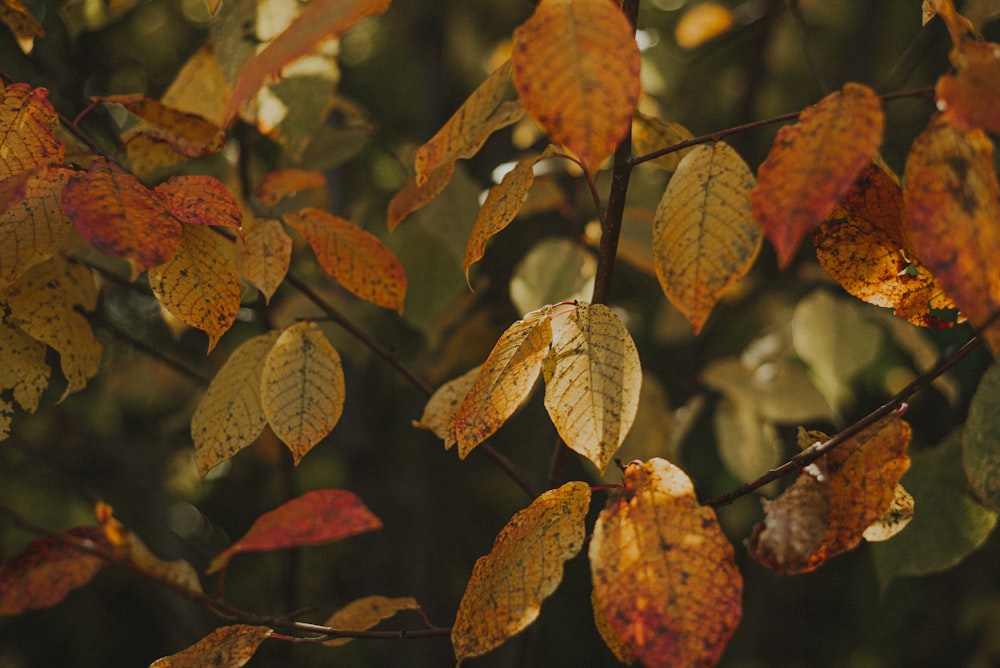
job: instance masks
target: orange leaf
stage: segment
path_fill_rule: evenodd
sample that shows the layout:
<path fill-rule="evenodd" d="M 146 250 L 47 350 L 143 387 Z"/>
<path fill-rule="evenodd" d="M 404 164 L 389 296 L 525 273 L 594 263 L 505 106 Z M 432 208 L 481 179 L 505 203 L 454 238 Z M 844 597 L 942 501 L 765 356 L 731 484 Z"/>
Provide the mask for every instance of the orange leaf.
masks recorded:
<path fill-rule="evenodd" d="M 634 342 L 618 316 L 607 305 L 578 303 L 553 336 L 551 350 L 544 363 L 545 390 L 544 405 L 560 436 L 569 448 L 589 459 L 602 473 L 624 440 L 634 420 L 638 406 L 642 377 L 638 354 Z"/>
<path fill-rule="evenodd" d="M 273 431 L 289 448 L 296 463 L 334 428 L 342 413 L 345 397 L 345 384 L 340 356 L 314 322 L 300 322 L 285 329 L 273 345 L 264 362 L 261 378 L 261 400 L 264 413 Z"/>
<path fill-rule="evenodd" d="M 217 153 L 224 148 L 226 141 L 225 133 L 215 124 L 197 115 L 179 110 L 155 100 L 139 95 L 123 95 L 90 98 L 96 103 L 119 104 L 144 120 L 123 136 L 123 140 L 126 144 L 133 138 L 141 136 L 154 142 L 166 144 L 169 148 L 186 157 L 193 158 Z"/>
<path fill-rule="evenodd" d="M 243 235 L 237 239 L 236 265 L 239 272 L 262 293 L 267 303 L 284 280 L 290 266 L 293 244 L 292 240 L 285 232 L 280 221 L 271 219 L 248 218 L 243 225 Z"/>
<path fill-rule="evenodd" d="M 318 209 L 308 208 L 285 215 L 284 221 L 299 231 L 308 240 L 323 270 L 349 291 L 357 296 L 380 306 L 391 308 L 402 314 L 407 282 L 404 267 L 393 253 L 374 236 L 344 219 Z"/>
<path fill-rule="evenodd" d="M 74 174 L 62 191 L 61 207 L 87 241 L 99 249 L 111 255 L 124 258 L 131 267 L 133 281 L 142 271 L 167 261 L 174 255 L 182 233 L 181 223 L 170 212 L 162 198 L 147 188 L 133 176 L 101 156 L 92 161 L 87 172 Z"/>
<path fill-rule="evenodd" d="M 19 0 L 3 0 L 0 4 L 0 22 L 4 23 L 14 35 L 22 51 L 27 55 L 32 52 L 35 37 L 44 36 L 45 32 L 40 24 Z"/>
<path fill-rule="evenodd" d="M 898 482 L 909 467 L 910 460 L 906 453 L 911 433 L 909 425 L 897 416 L 891 416 L 878 422 L 827 454 L 819 473 L 828 480 L 822 483 L 814 470 L 803 471 L 796 482 L 778 500 L 764 501 L 765 519 L 754 528 L 748 543 L 750 554 L 779 574 L 797 574 L 813 570 L 829 559 L 857 546 L 870 526 L 885 517 L 895 497 Z M 817 442 L 828 440 L 823 433 L 809 432 Z M 825 504 L 828 508 L 825 520 L 820 521 Z M 802 477 L 813 477 L 815 482 L 802 481 Z M 817 522 L 821 528 L 817 535 Z"/>
<path fill-rule="evenodd" d="M 711 508 L 699 505 L 690 479 L 677 466 L 657 457 L 644 463 L 634 461 L 625 468 L 624 488 L 613 493 L 597 519 L 589 549 L 596 608 L 628 649 L 647 666 L 707 666 L 717 664 L 741 617 L 742 579 L 736 567 L 733 547 L 725 537 Z"/>
<path fill-rule="evenodd" d="M 184 176 L 173 176 L 165 182 L 155 187 L 154 191 L 161 196 L 171 213 L 180 220 L 189 224 L 218 226 L 239 230 L 242 222 L 242 212 L 229 190 L 220 180 L 211 176 Z"/>
<path fill-rule="evenodd" d="M 324 186 L 328 181 L 322 172 L 293 169 L 286 169 L 267 174 L 258 184 L 255 195 L 265 207 L 273 208 L 284 198 L 300 191 Z"/>
<path fill-rule="evenodd" d="M 245 665 L 253 656 L 262 642 L 273 633 L 272 629 L 262 626 L 238 625 L 230 625 L 218 629 L 185 650 L 153 662 L 149 668 L 201 668 L 205 666 L 217 666 L 227 668 L 238 668 Z"/>
<path fill-rule="evenodd" d="M 46 168 L 34 170 L 6 179 L 4 183 L 22 181 L 7 208 L 0 216 L 0 291 L 23 274 L 29 268 L 51 257 L 60 246 L 73 225 L 60 209 L 60 195 L 71 174 L 69 169 L 59 166 L 51 166 Z M 14 201 L 19 193 L 21 201 Z"/>
<path fill-rule="evenodd" d="M 101 528 L 92 526 L 70 528 L 63 532 L 34 540 L 21 553 L 0 565 L 0 615 L 16 615 L 28 610 L 53 606 L 62 601 L 69 592 L 89 582 L 108 562 L 101 556 L 84 552 L 71 543 L 78 541 L 87 542 L 101 548 L 109 548 Z"/>
<path fill-rule="evenodd" d="M 663 195 L 656 212 L 653 233 L 653 248 L 656 273 L 663 291 L 671 301 L 688 319 L 697 335 L 721 296 L 749 270 L 761 247 L 761 233 L 752 213 L 749 194 L 754 185 L 754 177 L 738 154 L 723 141 L 710 146 L 699 145 L 680 162 Z"/>
<path fill-rule="evenodd" d="M 779 265 L 782 269 L 790 263 L 803 237 L 827 216 L 839 198 L 846 193 L 858 174 L 874 157 L 881 142 L 884 119 L 879 99 L 869 87 L 855 83 L 847 83 L 841 91 L 830 94 L 817 104 L 803 111 L 796 124 L 781 128 L 766 159 L 758 169 L 757 184 L 751 195 L 754 214 L 777 252 Z"/>
<path fill-rule="evenodd" d="M 903 228 L 903 194 L 895 177 L 879 161 L 865 168 L 847 193 L 838 203 L 821 226 L 813 231 L 813 241 L 820 264 L 847 292 L 864 301 L 879 306 L 893 308 L 896 316 L 920 326 L 939 326 L 944 322 L 932 315 L 931 311 L 955 308 L 935 280 L 919 262 Z"/>
<path fill-rule="evenodd" d="M 20 172 L 12 176 L 0 180 L 0 214 L 19 204 L 25 198 L 28 180 L 34 174 L 34 170 Z"/>
<path fill-rule="evenodd" d="M 510 327 L 499 338 L 454 417 L 454 433 L 457 440 L 459 457 L 463 459 L 476 447 L 499 429 L 527 397 L 536 382 L 552 338 L 550 306 L 528 314 Z"/>
<path fill-rule="evenodd" d="M 0 155 L 0 179 L 5 179 L 13 175 L 39 166 L 62 161 L 64 157 L 64 146 L 55 139 L 54 128 L 59 124 L 58 117 L 48 99 L 48 91 L 43 88 L 32 88 L 25 84 L 11 84 L 4 88 L 0 88 L 0 127 L 4 127 L 3 140 L 3 151 Z"/>
<path fill-rule="evenodd" d="M 394 230 L 402 220 L 414 211 L 423 207 L 437 197 L 448 184 L 455 170 L 455 162 L 447 162 L 430 173 L 423 185 L 418 186 L 415 177 L 411 177 L 400 191 L 396 193 L 388 205 L 387 218 L 387 225 L 390 230 Z"/>
<path fill-rule="evenodd" d="M 243 536 L 214 558 L 206 573 L 213 573 L 225 568 L 231 558 L 239 553 L 271 551 L 332 542 L 362 533 L 381 528 L 382 523 L 354 493 L 345 490 L 326 489 L 311 491 L 260 516 Z"/>
<path fill-rule="evenodd" d="M 993 145 L 982 130 L 961 132 L 937 116 L 913 143 L 905 168 L 905 207 L 909 236 L 920 259 L 968 319 L 977 326 L 982 326 L 1000 307 L 1000 264 L 995 260 L 1000 254 L 1000 204 L 998 198 L 1000 191 L 993 165 Z M 992 327 L 984 333 L 994 352 L 1000 351 L 1000 328 Z"/>
<path fill-rule="evenodd" d="M 675 36 L 678 46 L 688 50 L 696 48 L 731 30 L 735 24 L 732 11 L 726 7 L 714 2 L 704 2 L 687 8 L 675 26 Z"/>
<path fill-rule="evenodd" d="M 938 80 L 935 91 L 938 109 L 942 111 L 945 118 L 961 131 L 968 131 L 978 127 L 994 133 L 1000 133 L 1000 70 L 1000 45 L 990 42 L 990 58 L 974 61 L 954 75 L 944 75 Z"/>
<path fill-rule="evenodd" d="M 243 102 L 255 94 L 268 78 L 277 76 L 285 66 L 307 54 L 322 40 L 340 35 L 365 17 L 384 13 L 390 4 L 390 0 L 314 0 L 308 4 L 284 32 L 274 39 L 245 65 L 234 83 L 225 114 L 226 124 L 232 119 Z"/>
<path fill-rule="evenodd" d="M 410 597 L 389 598 L 384 596 L 374 595 L 354 600 L 327 619 L 324 625 L 338 630 L 349 631 L 364 631 L 372 628 L 382 621 L 391 617 L 403 610 L 420 610 L 420 606 L 414 598 Z M 349 643 L 353 638 L 338 638 L 323 643 L 328 646 L 339 646 Z"/>
<path fill-rule="evenodd" d="M 204 331 L 209 337 L 208 352 L 213 349 L 221 336 L 232 327 L 239 309 L 241 289 L 230 242 L 209 228 L 197 225 L 185 225 L 175 254 L 170 260 L 150 269 L 148 273 L 150 287 L 157 300 L 171 313 L 188 325 Z"/>
<path fill-rule="evenodd" d="M 576 154 L 587 171 L 593 174 L 627 134 L 640 92 L 640 53 L 634 37 L 634 29 L 617 4 L 604 0 L 540 0 L 531 18 L 515 30 L 512 56 L 514 81 L 519 97 L 528 111 L 543 127 L 555 143 L 563 145 Z"/>
<path fill-rule="evenodd" d="M 497 647 L 527 627 L 538 617 L 542 602 L 557 588 L 563 577 L 563 563 L 576 555 L 582 547 L 585 536 L 585 519 L 592 491 L 586 483 L 574 481 L 540 495 L 526 508 L 516 513 L 498 535 L 489 554 L 477 560 L 457 613 L 451 636 L 457 661 L 483 654 Z"/>
<path fill-rule="evenodd" d="M 465 398 L 479 377 L 482 367 L 482 365 L 473 368 L 461 376 L 444 383 L 435 391 L 426 404 L 422 416 L 419 421 L 414 421 L 412 426 L 433 431 L 435 435 L 442 439 L 446 450 L 450 449 L 457 441 L 455 433 L 455 417 Z"/>

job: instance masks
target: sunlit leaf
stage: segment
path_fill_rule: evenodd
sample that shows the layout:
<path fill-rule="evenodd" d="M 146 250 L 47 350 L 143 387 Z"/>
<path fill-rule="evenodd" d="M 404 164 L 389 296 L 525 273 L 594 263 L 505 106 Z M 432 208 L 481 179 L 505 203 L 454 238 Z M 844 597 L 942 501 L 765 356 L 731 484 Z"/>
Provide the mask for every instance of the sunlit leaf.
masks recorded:
<path fill-rule="evenodd" d="M 735 23 L 732 11 L 723 5 L 713 2 L 703 2 L 692 6 L 685 10 L 675 27 L 674 31 L 677 44 L 683 49 L 694 49 L 716 38 L 732 29 Z"/>
<path fill-rule="evenodd" d="M 627 435 L 637 412 L 642 376 L 637 349 L 628 331 L 617 315 L 609 307 L 599 304 L 578 303 L 553 336 L 552 349 L 544 363 L 545 389 L 544 405 L 560 436 L 568 447 L 590 460 L 602 474 Z"/>
<path fill-rule="evenodd" d="M 892 501 L 885 514 L 866 528 L 862 537 L 869 542 L 880 542 L 890 539 L 906 528 L 915 515 L 915 502 L 913 496 L 901 485 L 897 484 Z"/>
<path fill-rule="evenodd" d="M 39 166 L 62 161 L 64 157 L 64 146 L 55 139 L 54 128 L 59 124 L 58 117 L 48 99 L 48 91 L 43 88 L 32 88 L 28 85 L 15 83 L 0 89 L 0 127 L 4 128 L 3 137 L 3 151 L 0 155 L 0 179 L 5 179 L 13 175 Z"/>
<path fill-rule="evenodd" d="M 448 184 L 455 170 L 455 162 L 448 162 L 427 174 L 427 179 L 422 185 L 418 186 L 415 177 L 410 177 L 402 189 L 395 194 L 388 205 L 387 218 L 387 225 L 390 230 L 395 229 L 401 221 L 414 211 L 423 207 L 436 198 Z"/>
<path fill-rule="evenodd" d="M 260 397 L 261 378 L 264 362 L 274 343 L 280 335 L 280 331 L 273 331 L 247 340 L 233 352 L 216 374 L 194 412 L 191 422 L 191 432 L 194 444 L 194 457 L 200 472 L 203 476 L 214 466 L 228 459 L 255 441 L 267 423 Z"/>
<path fill-rule="evenodd" d="M 482 367 L 478 376 L 455 415 L 454 433 L 457 440 L 459 457 L 463 459 L 476 447 L 499 429 L 521 404 L 531 391 L 539 375 L 552 338 L 549 307 L 529 314 L 509 327 L 499 339 Z"/>
<path fill-rule="evenodd" d="M 575 481 L 541 494 L 526 508 L 518 512 L 499 533 L 489 554 L 477 560 L 459 607 L 452 630 L 451 639 L 458 662 L 489 652 L 526 628 L 538 617 L 542 602 L 557 588 L 563 577 L 563 563 L 577 554 L 583 545 L 585 536 L 585 519 L 591 495 L 590 487 L 586 483 Z"/>
<path fill-rule="evenodd" d="M 23 410 L 30 412 L 37 410 L 41 396 L 48 386 L 51 369 L 45 362 L 46 348 L 45 344 L 30 337 L 8 322 L 5 317 L 0 319 L 0 393 L 12 390 L 14 399 Z"/>
<path fill-rule="evenodd" d="M 261 180 L 257 187 L 255 195 L 265 207 L 275 207 L 283 198 L 301 191 L 321 187 L 327 183 L 326 177 L 322 172 L 293 169 L 286 169 L 267 174 Z"/>
<path fill-rule="evenodd" d="M 45 32 L 36 18 L 24 6 L 19 0 L 3 0 L 0 4 L 0 21 L 8 27 L 13 34 L 21 50 L 26 54 L 30 54 L 33 49 L 34 38 L 44 36 Z"/>
<path fill-rule="evenodd" d="M 280 221 L 272 219 L 265 219 L 250 217 L 243 222 L 243 235 L 237 239 L 236 267 L 240 274 L 261 291 L 267 303 L 284 280 L 290 266 L 293 244 L 292 240 L 284 230 Z"/>
<path fill-rule="evenodd" d="M 637 112 L 632 121 L 632 134 L 633 150 L 636 155 L 642 155 L 672 146 L 693 138 L 692 133 L 683 126 L 677 123 L 661 121 L 663 120 Z M 654 159 L 650 163 L 672 173 L 679 163 L 693 149 L 689 148 L 679 151 L 675 151 Z"/>
<path fill-rule="evenodd" d="M 602 0 L 540 0 L 531 18 L 515 30 L 512 57 L 514 82 L 520 99 L 528 111 L 541 125 L 555 143 L 563 145 L 576 154 L 587 171 L 594 174 L 628 132 L 640 91 L 640 53 L 634 37 L 634 29 L 617 4 Z"/>
<path fill-rule="evenodd" d="M 661 287 L 670 300 L 690 321 L 695 333 L 699 332 L 722 294 L 747 273 L 760 250 L 762 236 L 751 209 L 749 194 L 755 183 L 752 173 L 736 152 L 723 141 L 712 145 L 699 145 L 680 162 L 661 199 L 656 212 L 653 233 L 654 262 Z"/>
<path fill-rule="evenodd" d="M 391 617 L 404 610 L 420 610 L 420 606 L 414 598 L 410 597 L 390 598 L 378 595 L 373 595 L 354 600 L 336 612 L 324 622 L 325 626 L 344 631 L 364 631 L 372 628 L 382 621 Z M 353 638 L 337 638 L 323 643 L 329 646 L 338 646 L 350 642 Z"/>
<path fill-rule="evenodd" d="M 238 624 L 219 628 L 193 645 L 182 651 L 153 662 L 149 668 L 201 668 L 205 666 L 217 666 L 221 668 L 238 668 L 245 665 L 254 655 L 262 642 L 274 632 L 266 626 L 255 626 Z"/>
<path fill-rule="evenodd" d="M 9 207 L 0 214 L 0 291 L 19 277 L 29 268 L 51 257 L 56 252 L 73 226 L 60 207 L 60 195 L 71 174 L 71 170 L 61 167 L 51 167 L 23 173 L 23 181 L 20 187 L 20 201 L 9 201 Z M 17 175 L 6 180 L 18 180 Z"/>
<path fill-rule="evenodd" d="M 723 533 L 712 509 L 698 504 L 690 479 L 678 468 L 662 458 L 643 463 L 634 461 L 625 468 L 624 488 L 612 493 L 596 522 L 589 548 L 595 607 L 622 642 L 645 666 L 708 666 L 717 663 L 741 617 L 742 579 L 736 567 L 733 548 Z"/>
<path fill-rule="evenodd" d="M 1000 264 L 995 260 L 1000 254 L 1000 227 L 995 222 L 1000 219 L 1000 188 L 994 168 L 992 143 L 980 129 L 962 133 L 938 115 L 914 142 L 907 158 L 905 172 L 905 205 L 909 236 L 920 259 L 972 323 L 981 327 L 1000 307 Z M 994 352 L 1000 351 L 1000 327 L 990 327 L 985 334 Z"/>
<path fill-rule="evenodd" d="M 374 236 L 344 219 L 319 209 L 307 208 L 286 215 L 283 220 L 302 234 L 310 244 L 322 268 L 340 284 L 355 295 L 380 306 L 391 308 L 402 314 L 407 282 L 404 267 L 393 253 Z"/>
<path fill-rule="evenodd" d="M 226 140 L 225 134 L 219 126 L 197 115 L 179 110 L 155 100 L 139 95 L 123 95 L 90 98 L 97 103 L 121 105 L 130 112 L 140 117 L 142 121 L 122 137 L 126 144 L 131 138 L 142 136 L 152 141 L 165 143 L 170 149 L 186 157 L 193 158 L 217 153 L 225 146 Z"/>
<path fill-rule="evenodd" d="M 457 441 L 455 433 L 455 418 L 458 411 L 469 392 L 480 376 L 482 365 L 471 369 L 463 375 L 448 381 L 440 386 L 428 400 L 420 420 L 412 422 L 415 427 L 430 430 L 443 441 L 446 450 L 453 446 Z"/>
<path fill-rule="evenodd" d="M 183 175 L 172 177 L 153 190 L 162 197 L 167 207 L 174 216 L 185 223 L 196 225 L 208 225 L 240 230 L 243 213 L 226 186 L 215 177 Z"/>
<path fill-rule="evenodd" d="M 224 124 L 224 116 L 225 106 L 229 96 L 230 88 L 220 65 L 215 46 L 210 42 L 191 55 L 178 72 L 162 98 L 162 103 L 179 110 L 197 115 L 220 127 Z"/>
<path fill-rule="evenodd" d="M 232 557 L 239 553 L 272 551 L 307 545 L 313 545 L 331 542 L 381 528 L 382 523 L 354 493 L 334 488 L 312 491 L 285 503 L 259 517 L 242 537 L 215 557 L 208 568 L 207 573 L 214 573 L 224 568 Z"/>
<path fill-rule="evenodd" d="M 751 194 L 754 214 L 777 252 L 779 267 L 786 267 L 791 261 L 803 237 L 827 216 L 839 198 L 846 193 L 859 173 L 874 157 L 881 142 L 884 119 L 879 98 L 869 87 L 849 82 L 842 90 L 831 94 L 801 113 L 797 123 L 780 129 L 767 158 L 758 169 L 757 184 Z"/>
<path fill-rule="evenodd" d="M 986 370 L 970 403 L 964 436 L 963 461 L 968 480 L 977 497 L 995 509 L 1000 509 L 1000 415 L 996 410 L 1000 397 L 1000 366 L 993 364 Z"/>
<path fill-rule="evenodd" d="M 342 413 L 345 396 L 345 383 L 339 355 L 314 322 L 300 322 L 285 329 L 273 345 L 265 360 L 261 378 L 261 402 L 268 423 L 277 436 L 290 448 L 295 464 L 334 428 Z"/>

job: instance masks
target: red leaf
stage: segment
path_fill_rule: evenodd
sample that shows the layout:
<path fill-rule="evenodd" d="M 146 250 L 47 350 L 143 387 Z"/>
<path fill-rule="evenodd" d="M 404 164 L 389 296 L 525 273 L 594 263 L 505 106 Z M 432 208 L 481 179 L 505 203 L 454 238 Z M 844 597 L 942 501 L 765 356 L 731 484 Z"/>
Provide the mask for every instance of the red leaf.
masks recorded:
<path fill-rule="evenodd" d="M 156 187 L 154 191 L 163 198 L 171 213 L 185 223 L 218 226 L 240 230 L 242 219 L 242 212 L 226 186 L 217 178 L 210 176 L 175 176 Z"/>

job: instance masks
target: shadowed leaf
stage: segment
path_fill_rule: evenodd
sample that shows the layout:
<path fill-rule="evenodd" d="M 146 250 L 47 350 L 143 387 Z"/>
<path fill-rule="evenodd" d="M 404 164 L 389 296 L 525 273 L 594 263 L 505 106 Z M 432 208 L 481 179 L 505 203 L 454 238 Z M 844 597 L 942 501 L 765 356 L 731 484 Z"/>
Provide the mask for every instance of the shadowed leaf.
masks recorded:
<path fill-rule="evenodd" d="M 48 99 L 48 91 L 43 88 L 32 88 L 25 84 L 11 84 L 0 89 L 0 128 L 4 128 L 3 135 L 3 150 L 0 154 L 0 179 L 5 179 L 13 175 L 39 166 L 62 161 L 64 157 L 64 146 L 55 139 L 54 128 L 59 124 L 58 117 Z"/>
<path fill-rule="evenodd" d="M 632 139 L 635 155 L 647 154 L 682 142 L 693 138 L 692 133 L 679 123 L 666 122 L 654 117 L 643 114 L 639 111 L 632 120 Z M 690 148 L 679 151 L 675 151 L 656 158 L 649 163 L 671 172 L 675 171 L 679 162 L 693 150 Z"/>
<path fill-rule="evenodd" d="M 51 372 L 50 367 L 45 363 L 46 345 L 32 338 L 2 318 L 0 322 L 0 362 L 0 392 L 12 390 L 14 399 L 23 410 L 30 412 L 37 410 L 41 397 L 48 385 Z"/>
<path fill-rule="evenodd" d="M 301 191 L 321 187 L 327 183 L 326 177 L 322 172 L 293 169 L 287 169 L 267 174 L 258 184 L 255 195 L 265 207 L 275 207 L 283 198 Z"/>
<path fill-rule="evenodd" d="M 35 171 L 22 173 L 24 179 L 20 189 L 20 201 L 9 201 L 9 206 L 0 216 L 0 291 L 19 277 L 29 268 L 52 257 L 61 245 L 72 227 L 70 220 L 64 215 L 60 207 L 60 195 L 70 176 L 71 170 L 61 167 L 51 167 Z M 6 181 L 18 180 L 17 176 Z"/>
<path fill-rule="evenodd" d="M 970 404 L 964 436 L 963 463 L 971 486 L 977 497 L 995 509 L 1000 509 L 1000 415 L 996 410 L 1000 397 L 1000 367 L 993 363 L 982 377 Z"/>
<path fill-rule="evenodd" d="M 34 38 L 44 36 L 45 33 L 41 25 L 19 0 L 3 0 L 0 4 L 0 22 L 4 23 L 13 34 L 21 50 L 26 54 L 30 54 L 33 49 Z"/>
<path fill-rule="evenodd" d="M 166 144 L 172 151 L 189 158 L 200 157 L 217 153 L 223 149 L 227 140 L 225 134 L 219 126 L 195 114 L 179 110 L 158 101 L 139 95 L 92 97 L 93 102 L 120 105 L 143 120 L 123 136 L 123 142 L 127 144 L 132 139 L 140 136 L 156 143 Z"/>
<path fill-rule="evenodd" d="M 264 219 L 251 217 L 243 222 L 243 235 L 237 239 L 236 267 L 240 274 L 261 291 L 267 303 L 284 280 L 290 267 L 293 244 L 292 240 L 284 230 L 280 221 L 272 219 Z"/>
<path fill-rule="evenodd" d="M 436 198 L 448 184 L 455 170 L 455 162 L 447 162 L 427 175 L 426 181 L 421 185 L 417 185 L 415 176 L 410 177 L 402 189 L 395 194 L 388 205 L 387 216 L 387 225 L 390 230 L 394 230 L 402 220 L 414 211 L 423 207 Z"/>
<path fill-rule="evenodd" d="M 195 644 L 182 651 L 153 662 L 149 668 L 202 668 L 206 666 L 217 666 L 221 668 L 238 668 L 245 665 L 254 655 L 262 642 L 274 632 L 269 627 L 245 625 L 229 625 L 217 629 Z"/>

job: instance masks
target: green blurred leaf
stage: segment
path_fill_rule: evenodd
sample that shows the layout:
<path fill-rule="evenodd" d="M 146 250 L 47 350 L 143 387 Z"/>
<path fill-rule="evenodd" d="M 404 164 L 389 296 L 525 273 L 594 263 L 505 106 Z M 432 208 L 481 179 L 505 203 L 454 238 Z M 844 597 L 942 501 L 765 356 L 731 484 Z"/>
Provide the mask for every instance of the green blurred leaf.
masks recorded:
<path fill-rule="evenodd" d="M 973 491 L 978 498 L 994 508 L 1000 508 L 1000 413 L 995 409 L 1000 403 L 1000 366 L 994 364 L 985 372 L 971 401 L 966 426 L 963 454 L 964 467 Z"/>

